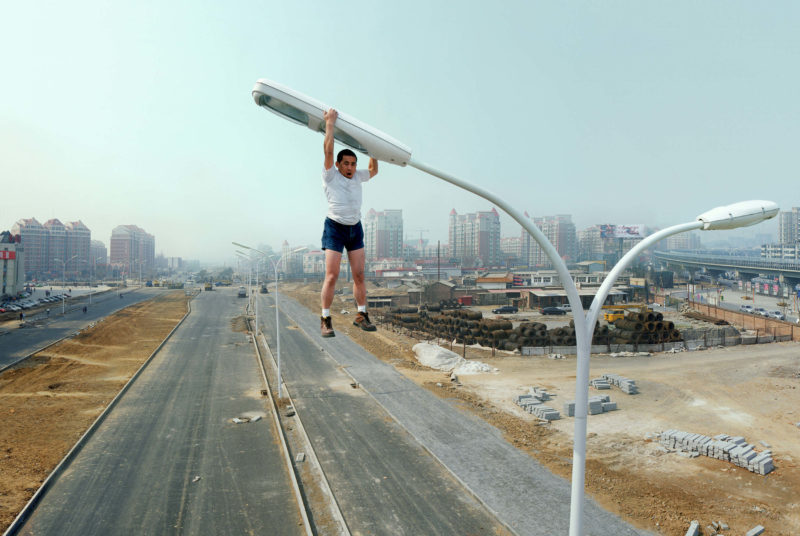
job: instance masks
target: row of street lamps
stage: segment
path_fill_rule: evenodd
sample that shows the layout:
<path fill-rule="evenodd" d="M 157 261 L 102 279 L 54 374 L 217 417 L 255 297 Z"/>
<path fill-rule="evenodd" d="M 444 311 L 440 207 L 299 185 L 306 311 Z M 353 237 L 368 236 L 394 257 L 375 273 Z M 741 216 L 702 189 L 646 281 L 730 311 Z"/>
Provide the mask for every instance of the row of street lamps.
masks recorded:
<path fill-rule="evenodd" d="M 273 259 L 277 258 L 277 255 L 271 255 L 258 249 L 236 242 L 232 242 L 233 245 L 253 252 L 253 254 L 260 256 L 262 260 L 268 260 L 271 264 L 274 270 L 275 287 L 276 337 L 278 392 L 278 398 L 282 399 L 281 349 L 280 344 L 279 309 L 279 279 L 278 268 L 283 259 L 281 257 L 276 263 Z M 254 334 L 257 340 L 259 330 L 258 311 L 258 296 L 254 297 L 255 323 L 256 326 Z M 237 255 L 253 263 L 251 258 L 241 251 L 236 251 Z M 306 250 L 306 247 L 301 247 L 291 251 L 291 253 L 298 253 Z M 258 263 L 256 263 L 256 287 L 259 287 L 258 274 Z M 249 291 L 249 295 L 252 295 L 252 291 Z M 250 278 L 248 278 L 248 283 L 250 282 Z"/>
<path fill-rule="evenodd" d="M 402 166 L 409 165 L 488 200 L 506 212 L 530 234 L 547 255 L 563 283 L 574 317 L 577 346 L 577 362 L 572 482 L 569 536 L 584 536 L 584 496 L 589 374 L 589 362 L 593 330 L 603 303 L 617 278 L 640 253 L 666 237 L 693 230 L 713 230 L 732 229 L 756 224 L 775 216 L 779 207 L 771 201 L 747 201 L 713 209 L 701 214 L 693 221 L 673 226 L 646 237 L 627 253 L 611 270 L 596 294 L 588 311 L 584 311 L 578 291 L 565 263 L 554 247 L 539 229 L 530 220 L 491 192 L 450 175 L 411 158 L 411 149 L 386 134 L 339 111 L 334 137 L 337 141 L 371 157 Z M 273 81 L 261 79 L 253 86 L 252 95 L 257 105 L 291 122 L 305 126 L 317 132 L 324 133 L 326 125 L 323 114 L 329 108 L 322 103 Z"/>

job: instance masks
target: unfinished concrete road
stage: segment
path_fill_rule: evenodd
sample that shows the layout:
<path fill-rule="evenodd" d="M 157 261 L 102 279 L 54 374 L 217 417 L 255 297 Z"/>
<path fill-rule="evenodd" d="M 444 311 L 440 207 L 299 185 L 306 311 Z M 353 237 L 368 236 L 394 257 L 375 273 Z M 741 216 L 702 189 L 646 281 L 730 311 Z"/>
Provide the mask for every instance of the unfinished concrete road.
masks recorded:
<path fill-rule="evenodd" d="M 281 316 L 281 346 L 283 377 L 346 523 L 352 534 L 390 535 L 497 535 L 509 533 L 486 508 L 482 505 L 364 390 L 352 387 L 350 379 L 330 356 L 324 352 L 286 315 Z M 274 353 L 275 317 L 273 296 L 260 296 L 260 323 Z M 344 341 L 344 336 L 337 336 L 336 341 Z"/>
<path fill-rule="evenodd" d="M 199 295 L 192 303 L 193 311 L 123 397 L 73 461 L 56 480 L 19 533 L 64 535 L 151 534 L 274 534 L 296 535 L 305 533 L 275 429 L 259 391 L 264 388 L 252 345 L 244 332 L 232 330 L 232 319 L 242 313 L 243 303 L 231 289 Z M 239 416 L 265 416 L 256 422 L 235 425 L 230 419 Z"/>
<path fill-rule="evenodd" d="M 36 315 L 37 320 L 32 321 L 26 313 L 30 327 L 5 331 L 0 335 L 0 370 L 37 350 L 89 325 L 121 309 L 159 295 L 162 291 L 158 289 L 143 288 L 124 292 L 123 298 L 119 298 L 116 292 L 107 292 L 92 298 L 92 305 L 88 306 L 87 313 L 83 313 L 80 308 L 74 309 L 74 304 L 69 306 L 75 310 L 67 310 L 66 315 L 61 316 L 62 304 L 50 304 L 50 316 L 46 317 L 41 311 Z"/>
<path fill-rule="evenodd" d="M 520 535 L 538 535 L 567 534 L 569 525 L 570 483 L 556 476 L 507 442 L 496 428 L 441 399 L 404 377 L 391 366 L 378 360 L 339 331 L 333 340 L 319 337 L 318 316 L 292 300 L 281 295 L 281 310 L 289 317 L 284 320 L 301 328 L 312 343 L 302 343 L 297 330 L 284 326 L 282 343 L 284 378 L 290 386 L 304 394 L 297 406 L 309 405 L 315 398 L 355 398 L 344 389 L 330 394 L 312 380 L 316 378 L 326 381 L 324 361 L 331 360 L 358 381 L 362 389 L 393 418 L 387 424 L 409 431 L 415 444 L 428 450 L 467 487 L 461 489 L 462 496 L 468 496 L 468 487 L 502 521 Z M 374 443 L 360 432 L 350 433 L 347 425 L 360 424 L 344 407 L 336 418 L 341 421 L 340 436 L 329 439 L 311 439 L 321 445 L 333 472 L 342 472 L 343 483 L 361 462 L 361 457 L 342 455 L 343 443 L 353 434 L 354 449 L 363 442 Z M 587 499 L 585 510 L 585 533 L 594 536 L 613 536 L 645 534 Z M 262 316 L 268 324 L 263 328 L 266 335 L 274 337 L 274 309 Z M 415 480 L 418 475 L 409 475 L 415 468 L 403 466 L 401 473 Z M 319 417 L 321 434 L 329 427 L 336 427 Z M 305 421 L 307 411 L 301 408 L 301 416 Z M 392 466 L 397 471 L 402 462 Z M 306 425 L 311 436 L 312 425 Z M 378 454 L 367 451 L 364 456 Z M 415 491 L 412 486 L 406 493 Z"/>

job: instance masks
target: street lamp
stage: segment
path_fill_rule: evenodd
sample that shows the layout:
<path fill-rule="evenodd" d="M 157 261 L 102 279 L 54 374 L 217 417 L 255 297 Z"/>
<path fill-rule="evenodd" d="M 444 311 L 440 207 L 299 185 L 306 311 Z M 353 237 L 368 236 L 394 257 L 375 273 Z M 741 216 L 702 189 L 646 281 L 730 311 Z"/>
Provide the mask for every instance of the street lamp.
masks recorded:
<path fill-rule="evenodd" d="M 773 217 L 779 209 L 773 202 L 750 201 L 713 209 L 697 217 L 697 221 L 669 228 L 644 240 L 626 255 L 610 273 L 592 303 L 589 313 L 578 314 L 584 310 L 577 289 L 564 261 L 542 232 L 518 211 L 491 192 L 412 159 L 410 149 L 387 135 L 339 112 L 334 139 L 372 157 L 402 166 L 409 165 L 486 199 L 498 206 L 507 213 L 529 233 L 547 255 L 556 270 L 563 285 L 573 312 L 577 344 L 576 401 L 571 504 L 570 511 L 570 536 L 583 536 L 583 518 L 585 471 L 586 430 L 588 407 L 589 358 L 594 325 L 601 306 L 614 280 L 640 251 L 666 236 L 693 229 L 711 230 L 736 228 L 755 224 Z M 252 94 L 256 104 L 275 114 L 319 132 L 324 132 L 325 124 L 323 114 L 329 107 L 289 88 L 262 78 L 254 86 Z"/>
<path fill-rule="evenodd" d="M 62 263 L 62 315 L 65 314 L 65 296 L 63 291 L 66 287 L 65 280 L 65 267 L 67 263 L 78 257 L 78 255 L 74 255 L 69 259 L 65 261 L 55 258 L 52 260 Z"/>
<path fill-rule="evenodd" d="M 92 289 L 92 285 L 96 276 L 96 264 L 97 260 L 104 259 L 104 256 L 97 257 L 92 257 L 92 277 L 90 281 L 89 296 L 89 305 L 91 305 L 91 301 L 93 292 Z"/>
<path fill-rule="evenodd" d="M 252 298 L 252 294 L 251 276 L 253 260 L 249 256 L 243 252 L 237 250 L 236 255 L 248 261 L 248 302 L 250 299 L 254 299 L 255 303 L 254 305 L 255 311 L 255 321 L 256 327 L 255 334 L 257 338 L 259 326 L 258 321 L 258 303 L 256 299 Z M 256 265 L 256 281 L 257 285 L 259 276 L 258 272 L 259 268 L 257 263 Z"/>
<path fill-rule="evenodd" d="M 278 399 L 282 398 L 281 354 L 280 339 L 279 316 L 279 282 L 278 267 L 281 261 L 274 262 L 273 257 L 262 251 L 236 242 L 232 242 L 233 245 L 249 250 L 253 251 L 261 255 L 270 262 L 274 270 L 275 284 L 275 300 L 276 322 L 276 339 L 277 361 L 278 373 L 277 371 L 278 391 Z M 301 247 L 291 251 L 291 253 L 297 253 L 306 250 L 306 247 Z M 258 324 L 255 331 L 258 332 Z"/>

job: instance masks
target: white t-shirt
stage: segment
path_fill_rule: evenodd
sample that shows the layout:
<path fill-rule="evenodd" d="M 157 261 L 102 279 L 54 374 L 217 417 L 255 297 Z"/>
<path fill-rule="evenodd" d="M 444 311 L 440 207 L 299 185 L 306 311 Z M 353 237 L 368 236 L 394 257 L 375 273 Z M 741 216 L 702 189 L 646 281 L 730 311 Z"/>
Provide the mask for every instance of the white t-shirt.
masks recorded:
<path fill-rule="evenodd" d="M 328 217 L 333 220 L 344 225 L 354 225 L 361 220 L 362 188 L 361 183 L 371 179 L 369 170 L 357 170 L 351 180 L 342 175 L 334 165 L 328 170 L 323 169 L 323 186 L 328 202 Z"/>

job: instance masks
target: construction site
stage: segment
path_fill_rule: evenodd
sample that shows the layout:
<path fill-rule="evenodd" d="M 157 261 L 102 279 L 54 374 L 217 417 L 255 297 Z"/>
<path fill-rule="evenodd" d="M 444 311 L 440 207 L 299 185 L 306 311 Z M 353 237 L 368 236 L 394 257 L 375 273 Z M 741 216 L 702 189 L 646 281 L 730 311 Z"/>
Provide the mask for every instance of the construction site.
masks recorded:
<path fill-rule="evenodd" d="M 800 533 L 800 354 L 791 325 L 784 331 L 743 318 L 737 327 L 734 313 L 723 323 L 710 316 L 708 308 L 655 312 L 637 306 L 597 325 L 592 348 L 586 479 L 587 491 L 602 506 L 640 528 L 660 534 L 761 534 L 794 535 Z M 352 296 L 337 296 L 333 309 L 333 325 L 412 380 L 500 429 L 510 442 L 565 479 L 570 477 L 572 456 L 575 386 L 574 329 L 569 315 L 553 319 L 528 310 L 498 318 L 486 306 L 441 311 L 440 307 L 380 309 L 372 312 L 380 321 L 377 333 L 364 333 L 351 326 Z M 438 370 L 422 364 L 414 349 L 422 340 L 442 347 L 473 366 Z M 314 312 L 319 306 L 319 285 L 287 285 L 287 292 Z"/>

